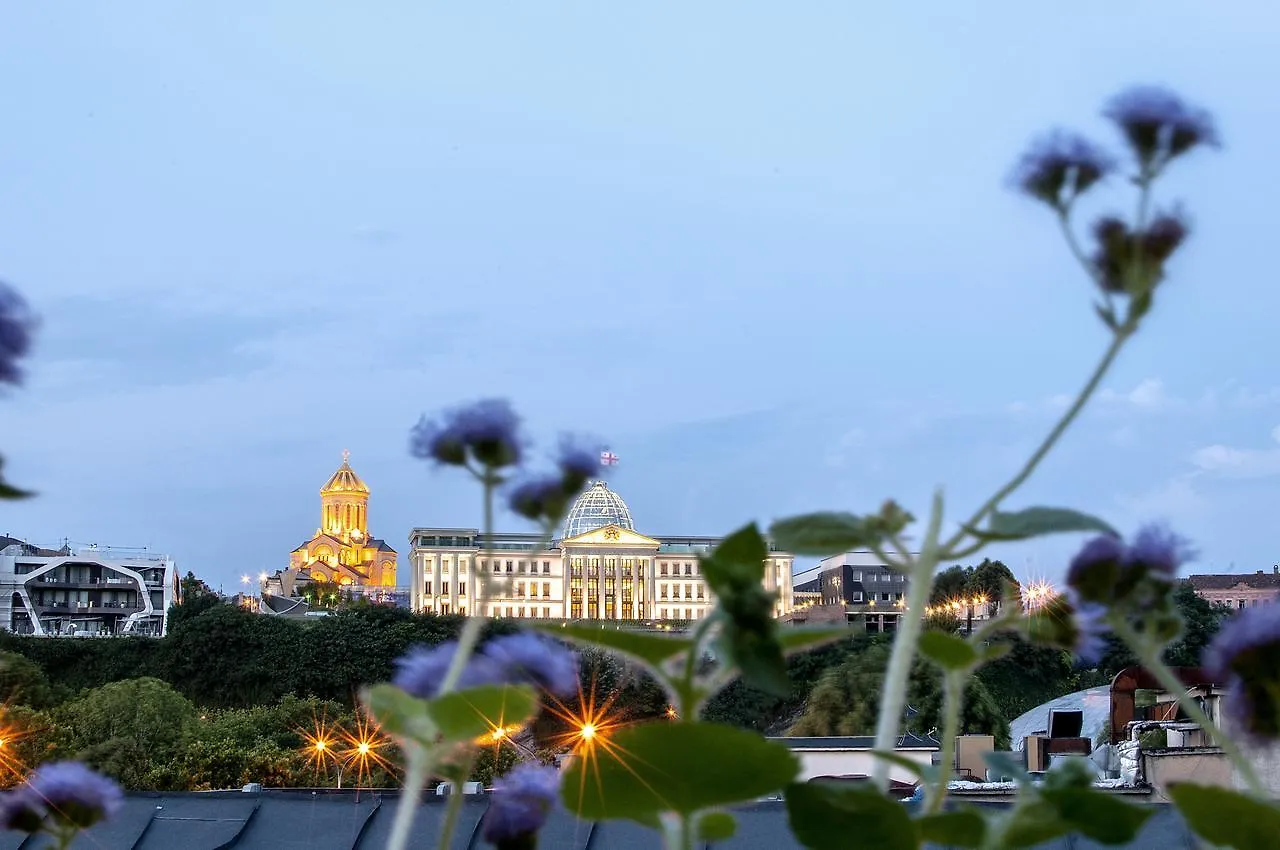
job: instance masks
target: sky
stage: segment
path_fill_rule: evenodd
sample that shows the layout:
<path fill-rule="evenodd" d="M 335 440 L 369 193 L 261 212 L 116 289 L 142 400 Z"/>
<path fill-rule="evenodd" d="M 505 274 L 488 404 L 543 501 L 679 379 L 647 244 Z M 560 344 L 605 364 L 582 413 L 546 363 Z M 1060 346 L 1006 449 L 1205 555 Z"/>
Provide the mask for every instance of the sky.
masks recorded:
<path fill-rule="evenodd" d="M 417 419 L 483 397 L 508 397 L 525 418 L 537 465 L 566 431 L 604 441 L 622 460 L 609 476 L 645 534 L 714 534 L 812 509 L 873 510 L 889 496 L 922 515 L 935 486 L 944 488 L 949 527 L 1015 472 L 1107 345 L 1088 283 L 1045 210 L 1009 189 L 1009 171 L 1032 138 L 1057 125 L 1081 130 L 1123 155 L 1117 133 L 1099 114 L 1108 97 L 1133 84 L 1161 84 L 1214 111 L 1225 146 L 1181 160 L 1158 189 L 1158 204 L 1185 203 L 1195 234 L 1173 261 L 1154 310 L 1087 413 L 1009 506 L 1058 505 L 1093 511 L 1127 533 L 1145 522 L 1165 521 L 1199 549 L 1188 571 L 1250 572 L 1280 563 L 1274 513 L 1280 492 L 1280 291 L 1274 287 L 1280 7 L 1260 0 L 1222 9 L 1189 0 L 1124 4 L 930 3 L 469 4 L 293 2 L 214 4 L 89 0 L 74 4 L 9 4 L 0 29 L 0 278 L 22 291 L 42 320 L 24 385 L 0 397 L 5 478 L 40 495 L 5 507 L 0 530 L 34 542 L 147 546 L 230 591 L 241 574 L 278 569 L 319 524 L 319 490 L 346 450 L 371 489 L 371 531 L 405 553 L 411 527 L 479 524 L 479 492 L 466 477 L 409 458 L 407 436 Z M 1081 539 L 1065 535 L 991 549 L 1022 578 L 1058 578 Z M 1128 186 L 1114 178 L 1085 203 L 1079 224 L 1134 203 Z"/>

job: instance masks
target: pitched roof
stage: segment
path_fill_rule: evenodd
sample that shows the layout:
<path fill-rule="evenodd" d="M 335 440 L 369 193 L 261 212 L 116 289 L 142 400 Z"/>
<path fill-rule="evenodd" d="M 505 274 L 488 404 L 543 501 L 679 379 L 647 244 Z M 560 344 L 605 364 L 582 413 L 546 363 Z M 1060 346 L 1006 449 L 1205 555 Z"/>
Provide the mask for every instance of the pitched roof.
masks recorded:
<path fill-rule="evenodd" d="M 1192 575 L 1187 579 L 1195 590 L 1223 590 L 1232 589 L 1241 585 L 1255 589 L 1280 589 L 1280 574 L 1258 571 L 1251 574 L 1220 574 Z"/>
<path fill-rule="evenodd" d="M 304 789 L 290 791 L 173 793 L 128 793 L 123 809 L 112 818 L 91 828 L 75 845 L 110 850 L 167 850 L 174 847 L 201 850 L 233 846 L 239 850 L 369 850 L 386 847 L 398 799 L 398 793 L 313 791 Z M 559 808 L 550 816 L 541 834 L 540 845 L 565 850 L 585 850 L 587 846 L 616 850 L 648 850 L 658 845 L 656 833 L 630 821 L 583 822 Z M 730 850 L 801 850 L 790 831 L 784 802 L 764 801 L 734 808 L 739 824 L 736 836 L 715 846 Z M 1135 840 L 1119 847 L 1144 850 L 1197 846 L 1187 827 L 1172 805 L 1148 804 L 1155 810 Z M 410 847 L 434 847 L 444 816 L 446 798 L 427 793 L 414 819 Z M 451 848 L 478 846 L 476 839 L 489 804 L 490 794 L 464 798 Z M 1074 835 L 1036 845 L 1039 850 L 1063 850 L 1084 845 Z M 938 844 L 926 844 L 927 850 L 943 850 Z M 15 833 L 0 833 L 0 837 L 21 837 Z M 0 842 L 0 847 L 16 847 L 16 843 Z M 976 804 L 981 807 L 1008 804 Z"/>

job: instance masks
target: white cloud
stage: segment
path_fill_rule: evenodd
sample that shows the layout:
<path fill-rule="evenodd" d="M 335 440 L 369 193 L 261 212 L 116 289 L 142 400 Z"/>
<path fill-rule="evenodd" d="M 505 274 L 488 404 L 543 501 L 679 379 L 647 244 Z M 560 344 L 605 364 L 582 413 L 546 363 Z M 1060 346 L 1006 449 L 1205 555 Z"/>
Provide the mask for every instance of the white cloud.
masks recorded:
<path fill-rule="evenodd" d="M 1208 509 L 1211 503 L 1194 488 L 1193 483 L 1199 472 L 1177 476 L 1149 490 L 1133 495 L 1121 495 L 1116 498 L 1117 503 L 1137 521 L 1142 522 L 1159 519 L 1175 524 L 1181 524 L 1202 516 Z"/>
<path fill-rule="evenodd" d="M 1199 469 L 1229 478 L 1251 479 L 1280 475 L 1280 447 L 1256 449 L 1232 447 L 1220 444 L 1214 444 L 1197 450 L 1192 455 L 1191 460 Z M 1276 426 L 1269 432 L 1274 442 L 1280 443 L 1280 426 Z"/>

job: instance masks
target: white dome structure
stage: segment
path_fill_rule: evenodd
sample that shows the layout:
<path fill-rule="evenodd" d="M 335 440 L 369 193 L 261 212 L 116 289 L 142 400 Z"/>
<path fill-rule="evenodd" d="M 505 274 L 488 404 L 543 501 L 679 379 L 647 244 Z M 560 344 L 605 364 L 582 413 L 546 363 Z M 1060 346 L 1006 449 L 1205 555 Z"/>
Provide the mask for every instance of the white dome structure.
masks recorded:
<path fill-rule="evenodd" d="M 571 538 L 610 525 L 615 525 L 623 529 L 635 531 L 630 511 L 623 499 L 615 492 L 610 490 L 603 481 L 596 481 L 575 500 L 566 517 L 563 529 L 563 538 Z"/>

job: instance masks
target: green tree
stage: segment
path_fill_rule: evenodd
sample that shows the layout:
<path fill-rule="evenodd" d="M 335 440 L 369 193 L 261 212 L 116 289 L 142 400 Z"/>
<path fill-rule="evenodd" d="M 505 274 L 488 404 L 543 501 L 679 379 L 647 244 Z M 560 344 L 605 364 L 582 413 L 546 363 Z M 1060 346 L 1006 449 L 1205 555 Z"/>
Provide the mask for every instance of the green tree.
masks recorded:
<path fill-rule="evenodd" d="M 67 748 L 76 756 L 97 769 L 115 777 L 128 788 L 157 788 L 151 773 L 181 758 L 199 715 L 194 705 L 165 682 L 152 678 L 138 678 L 112 683 L 90 691 L 59 709 L 56 714 L 57 722 L 65 726 L 68 735 Z"/>
<path fill-rule="evenodd" d="M 1009 720 L 1001 706 L 981 678 L 971 676 L 966 685 L 963 697 L 964 702 L 960 719 L 959 734 L 985 734 L 994 736 L 996 749 L 1008 749 L 1010 744 Z M 913 667 L 911 687 L 912 706 L 917 712 L 909 724 L 913 732 L 936 737 L 941 734 L 942 716 L 942 673 L 925 661 L 920 661 Z"/>
<path fill-rule="evenodd" d="M 1002 561 L 985 559 L 969 572 L 966 589 L 970 597 L 985 597 L 988 601 L 989 613 L 994 615 L 998 603 L 1004 600 L 1004 588 L 1007 582 L 1017 588 L 1019 584 L 1010 569 Z"/>
<path fill-rule="evenodd" d="M 7 705 L 21 704 L 35 708 L 49 707 L 55 700 L 54 690 L 43 670 L 38 664 L 17 653 L 0 650 L 0 703 Z"/>
<path fill-rule="evenodd" d="M 1081 683 L 1070 654 L 1060 649 L 1031 643 L 1014 634 L 1006 634 L 997 639 L 1010 647 L 1009 652 L 979 669 L 976 676 L 990 693 L 1006 719 L 1011 720 L 1043 703 L 1087 686 Z"/>
<path fill-rule="evenodd" d="M 969 584 L 970 570 L 957 564 L 936 574 L 930 595 L 929 605 L 934 608 L 947 601 L 964 596 Z"/>

